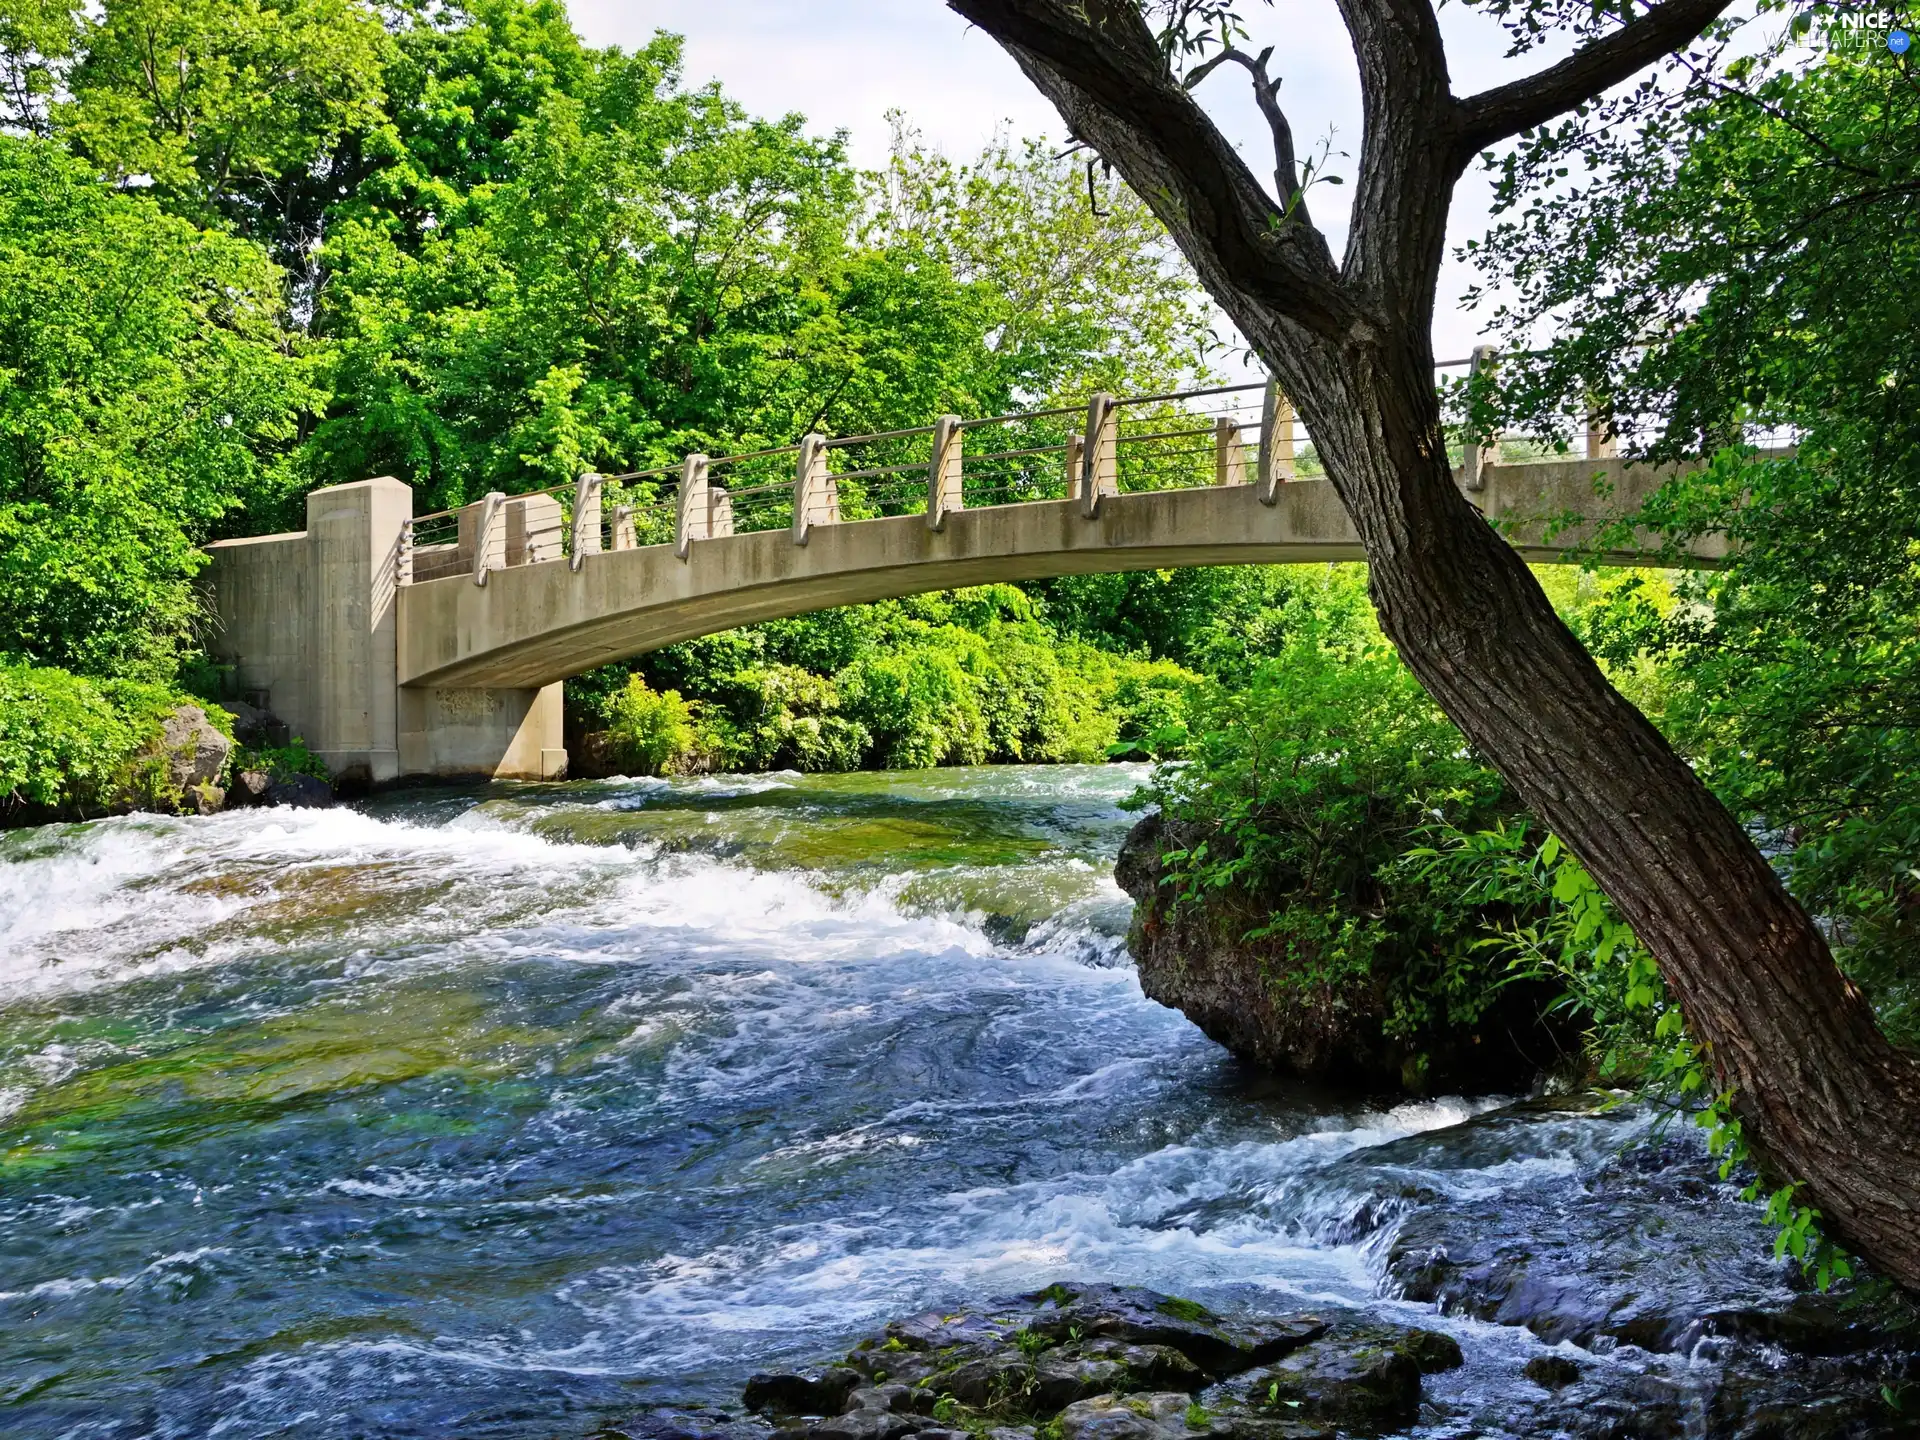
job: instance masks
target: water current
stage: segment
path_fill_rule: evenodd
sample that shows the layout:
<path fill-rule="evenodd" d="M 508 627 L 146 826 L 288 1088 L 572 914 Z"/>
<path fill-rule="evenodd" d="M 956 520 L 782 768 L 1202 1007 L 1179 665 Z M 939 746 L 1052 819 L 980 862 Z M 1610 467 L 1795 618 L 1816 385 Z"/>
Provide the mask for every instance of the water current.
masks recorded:
<path fill-rule="evenodd" d="M 387 797 L 354 809 L 125 818 L 0 836 L 0 1435 L 23 1437 L 582 1437 L 656 1407 L 728 1404 L 749 1372 L 819 1358 L 895 1314 L 1070 1278 L 1138 1283 L 1224 1304 L 1348 1303 L 1431 1325 L 1431 1311 L 1376 1298 L 1377 1255 L 1339 1239 L 1356 1181 L 1315 1178 L 1361 1148 L 1458 1122 L 1488 1103 L 1443 1099 L 1383 1109 L 1261 1079 L 1141 992 L 1122 945 L 1130 906 L 1110 877 L 1139 769 L 1110 766 L 582 783 Z M 1561 1154 L 1456 1166 L 1444 1184 L 1486 1190 L 1574 1164 Z M 1482 1326 L 1474 1354 L 1523 1349 L 1524 1334 Z M 1457 1389 L 1495 1383 L 1478 1363 L 1432 1383 Z"/>

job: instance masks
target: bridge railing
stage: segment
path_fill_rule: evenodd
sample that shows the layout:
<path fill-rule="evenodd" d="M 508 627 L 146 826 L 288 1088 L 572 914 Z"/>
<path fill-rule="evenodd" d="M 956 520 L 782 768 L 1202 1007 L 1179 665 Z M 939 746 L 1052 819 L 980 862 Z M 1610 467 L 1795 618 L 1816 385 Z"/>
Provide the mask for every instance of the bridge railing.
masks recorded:
<path fill-rule="evenodd" d="M 1271 502 L 1273 485 L 1315 471 L 1310 445 L 1295 446 L 1292 412 L 1271 383 L 1251 383 L 1128 397 L 1094 395 L 1087 404 L 984 417 L 941 416 L 931 425 L 842 437 L 807 435 L 794 445 L 721 456 L 689 455 L 678 465 L 615 475 L 586 474 L 573 483 L 522 494 L 491 493 L 467 505 L 412 518 L 397 550 L 395 582 L 404 585 L 460 575 L 482 586 L 494 570 L 564 558 L 577 569 L 589 554 L 668 545 L 684 560 L 697 542 L 784 528 L 802 545 L 816 526 L 919 514 L 936 530 L 957 510 L 1075 499 L 1090 516 L 1104 494 L 1259 483 Z"/>
<path fill-rule="evenodd" d="M 1285 483 L 1323 473 L 1311 439 L 1297 425 L 1292 407 L 1273 382 L 1255 382 L 1126 397 L 1096 394 L 1082 404 L 987 417 L 940 416 L 930 425 L 840 438 L 809 433 L 796 444 L 722 456 L 688 455 L 678 465 L 613 475 L 594 474 L 528 494 L 491 493 L 468 505 L 413 518 L 397 550 L 395 583 L 406 585 L 459 575 L 483 586 L 495 569 L 564 559 L 577 570 L 590 554 L 669 545 L 684 561 L 697 543 L 784 528 L 802 545 L 817 526 L 919 514 L 937 531 L 954 512 L 1027 503 L 1074 501 L 1091 518 L 1103 496 L 1138 491 L 1250 485 L 1271 505 Z M 1449 444 L 1466 489 L 1480 489 L 1485 465 L 1570 453 L 1572 442 L 1513 444 L 1455 421 Z M 1456 417 L 1468 413 L 1464 398 L 1475 384 L 1492 381 L 1497 358 L 1489 347 L 1477 347 L 1470 357 L 1436 364 L 1443 397 Z M 1633 425 L 1598 415 L 1585 418 L 1584 456 L 1610 455 L 1636 434 Z M 1577 442 L 1580 421 L 1567 426 Z"/>

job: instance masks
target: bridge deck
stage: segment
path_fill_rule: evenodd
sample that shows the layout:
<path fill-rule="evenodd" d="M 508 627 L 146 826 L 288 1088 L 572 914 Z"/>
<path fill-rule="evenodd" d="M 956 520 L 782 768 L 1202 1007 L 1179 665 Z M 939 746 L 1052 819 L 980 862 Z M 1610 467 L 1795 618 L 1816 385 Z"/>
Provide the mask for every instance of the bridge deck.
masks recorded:
<path fill-rule="evenodd" d="M 415 582 L 398 590 L 398 682 L 407 687 L 538 687 L 612 661 L 746 623 L 931 590 L 1071 574 L 1230 564 L 1356 561 L 1364 558 L 1350 522 L 1327 481 L 1299 480 L 1279 486 L 1271 506 L 1248 484 L 1103 495 L 1094 518 L 1086 518 L 1078 500 L 1039 501 L 949 512 L 937 532 L 918 514 L 813 526 L 802 545 L 784 528 L 692 541 L 683 560 L 672 544 L 585 554 L 577 571 L 563 558 L 536 560 L 492 571 L 483 586 L 464 575 Z M 1473 498 L 1531 561 L 1563 561 L 1605 518 L 1629 512 L 1672 471 L 1607 457 L 1487 467 Z M 1712 564 L 1725 550 L 1712 540 L 1695 549 L 1694 564 Z M 1647 548 L 1608 554 L 1621 564 L 1649 559 L 1651 540 Z M 1550 535 L 1543 519 L 1570 516 L 1584 522 Z"/>

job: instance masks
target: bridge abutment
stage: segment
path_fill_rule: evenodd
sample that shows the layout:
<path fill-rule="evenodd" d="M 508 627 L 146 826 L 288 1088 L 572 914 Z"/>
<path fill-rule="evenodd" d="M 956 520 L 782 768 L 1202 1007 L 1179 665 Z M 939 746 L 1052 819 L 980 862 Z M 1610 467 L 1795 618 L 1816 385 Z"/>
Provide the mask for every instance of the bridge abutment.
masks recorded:
<path fill-rule="evenodd" d="M 208 646 L 215 658 L 233 665 L 241 693 L 258 695 L 324 761 L 337 781 L 350 788 L 415 776 L 481 775 L 525 779 L 557 778 L 565 773 L 561 687 L 411 687 L 398 683 L 398 638 L 403 590 L 398 584 L 399 547 L 412 511 L 411 487 L 387 476 L 310 492 L 305 531 L 212 544 L 207 581 L 219 629 Z"/>

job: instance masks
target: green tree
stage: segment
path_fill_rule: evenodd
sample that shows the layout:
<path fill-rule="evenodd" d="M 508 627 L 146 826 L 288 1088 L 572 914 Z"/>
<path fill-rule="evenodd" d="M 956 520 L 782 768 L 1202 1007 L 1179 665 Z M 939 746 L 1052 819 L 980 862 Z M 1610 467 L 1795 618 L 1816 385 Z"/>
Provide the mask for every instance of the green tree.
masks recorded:
<path fill-rule="evenodd" d="M 925 146 L 904 115 L 894 111 L 891 159 L 873 185 L 868 243 L 929 258 L 968 291 L 976 308 L 980 352 L 966 386 L 955 391 L 951 403 L 967 413 L 988 413 L 1019 400 L 1037 401 L 1103 389 L 1119 393 L 1146 393 L 1205 378 L 1208 355 L 1220 348 L 1211 307 L 1150 208 L 1110 173 L 1100 177 L 1084 156 L 1055 152 L 1044 138 L 1016 140 L 1001 132 L 971 162 L 957 162 Z"/>
<path fill-rule="evenodd" d="M 63 78 L 69 95 L 52 106 L 53 124 L 73 147 L 118 180 L 149 182 L 178 212 L 204 225 L 225 218 L 264 238 L 286 238 L 273 233 L 284 206 L 278 187 L 321 162 L 349 132 L 375 123 L 380 113 L 380 71 L 387 40 L 377 12 L 356 0 L 107 0 L 97 11 L 79 8 L 77 58 Z"/>
<path fill-rule="evenodd" d="M 1823 931 L 1791 896 L 1750 835 L 1648 720 L 1613 687 L 1522 563 L 1453 483 L 1433 365 L 1431 325 L 1450 197 L 1460 174 L 1490 148 L 1579 125 L 1602 98 L 1714 28 L 1726 0 L 1662 0 L 1647 7 L 1557 6 L 1534 0 L 1486 0 L 1522 55 L 1547 42 L 1566 42 L 1572 54 L 1473 95 L 1455 95 L 1437 11 L 1418 0 L 1345 0 L 1340 8 L 1359 73 L 1364 115 L 1344 258 L 1314 221 L 1313 187 L 1335 177 L 1301 161 L 1267 50 L 1240 48 L 1249 31 L 1232 0 L 1163 0 L 1085 5 L 1072 0 L 948 0 L 949 6 L 999 40 L 1082 140 L 1100 149 L 1152 207 L 1294 402 L 1365 550 L 1380 621 L 1426 689 L 1549 828 L 1564 840 L 1655 957 L 1755 1140 L 1853 1242 L 1903 1282 L 1920 1287 L 1920 1178 L 1907 1143 L 1920 1124 L 1920 1062 L 1888 1041 L 1863 995 L 1844 981 Z M 1273 143 L 1272 189 L 1265 187 L 1193 98 L 1212 73 L 1248 75 Z"/>
<path fill-rule="evenodd" d="M 256 247 L 165 214 L 152 199 L 116 192 L 49 141 L 0 138 L 0 408 L 0 650 L 85 674 L 168 678 L 198 616 L 190 582 L 205 560 L 199 547 L 235 508 L 275 493 L 309 391 L 283 327 L 281 278 Z"/>

